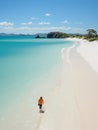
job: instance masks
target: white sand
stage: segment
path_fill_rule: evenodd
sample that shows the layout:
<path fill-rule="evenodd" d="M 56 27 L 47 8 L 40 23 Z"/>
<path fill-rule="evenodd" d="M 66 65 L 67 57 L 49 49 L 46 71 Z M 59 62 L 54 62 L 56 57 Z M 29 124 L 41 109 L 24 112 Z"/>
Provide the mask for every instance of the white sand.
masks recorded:
<path fill-rule="evenodd" d="M 46 110 L 44 114 L 39 114 L 39 116 L 37 120 L 38 124 L 36 124 L 35 130 L 94 130 L 98 130 L 98 74 L 96 73 L 98 70 L 98 64 L 98 54 L 97 56 L 98 51 L 97 50 L 98 46 L 98 42 L 94 42 L 90 43 L 86 41 L 77 39 L 71 39 L 69 40 L 74 40 L 76 44 L 69 48 L 61 51 L 62 62 L 62 67 L 58 86 L 55 89 L 50 96 L 46 101 Z M 95 73 L 94 69 L 95 70 L 97 71 Z M 92 65 L 93 69 L 91 67 Z M 84 59 L 81 58 L 83 57 Z"/>
<path fill-rule="evenodd" d="M 80 54 L 91 66 L 98 74 L 98 41 L 89 42 L 87 41 L 82 41 L 83 45 L 82 43 L 77 50 Z"/>
<path fill-rule="evenodd" d="M 98 69 L 98 42 L 92 42 L 90 43 L 85 40 L 73 39 L 67 39 L 70 40 L 75 41 L 75 44 L 72 46 L 61 50 L 61 53 L 62 63 L 60 71 L 56 78 L 56 86 L 50 95 L 44 95 L 45 100 L 45 104 L 43 108 L 45 111 L 45 113 L 38 113 L 38 107 L 36 103 L 37 101 L 37 96 L 32 98 L 32 90 L 29 94 L 24 96 L 28 97 L 26 102 L 23 98 L 21 101 L 21 104 L 18 104 L 19 108 L 15 108 L 17 104 L 13 104 L 12 109 L 13 107 L 13 112 L 9 113 L 10 117 L 6 118 L 6 121 L 3 116 L 2 118 L 2 122 L 0 125 L 0 130 L 98 130 L 98 73 L 97 75 Z M 36 104 L 35 106 L 33 105 Z"/>

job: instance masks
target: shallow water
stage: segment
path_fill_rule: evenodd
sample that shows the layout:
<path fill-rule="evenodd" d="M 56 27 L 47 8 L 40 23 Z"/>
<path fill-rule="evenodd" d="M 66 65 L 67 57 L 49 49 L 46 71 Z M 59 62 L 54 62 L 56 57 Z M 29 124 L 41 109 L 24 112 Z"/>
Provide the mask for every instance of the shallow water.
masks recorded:
<path fill-rule="evenodd" d="M 35 95 L 39 93 L 39 95 L 47 91 L 49 91 L 53 88 L 52 81 L 56 75 L 52 72 L 60 65 L 61 57 L 61 49 L 68 46 L 70 46 L 74 43 L 60 39 L 36 39 L 29 37 L 21 37 L 17 36 L 19 37 L 0 37 L 0 115 L 4 114 L 11 104 L 15 103 L 16 102 L 26 95 L 29 91 L 32 91 L 32 96 L 33 94 Z"/>

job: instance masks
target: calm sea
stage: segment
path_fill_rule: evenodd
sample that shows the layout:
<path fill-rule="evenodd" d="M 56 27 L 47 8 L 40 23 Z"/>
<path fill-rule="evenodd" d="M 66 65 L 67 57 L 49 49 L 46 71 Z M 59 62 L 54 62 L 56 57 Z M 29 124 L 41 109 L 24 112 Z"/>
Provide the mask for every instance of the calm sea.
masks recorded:
<path fill-rule="evenodd" d="M 52 72 L 54 68 L 60 64 L 61 58 L 61 49 L 65 47 L 71 46 L 74 43 L 67 41 L 62 40 L 64 39 L 34 39 L 33 37 L 29 37 L 23 36 L 22 37 L 18 36 L 12 36 L 8 37 L 6 36 L 2 36 L 4 37 L 0 37 L 0 114 L 6 111 L 6 110 L 9 106 L 9 105 L 13 103 L 26 94 L 26 92 L 32 91 L 32 93 L 40 93 L 43 91 L 48 91 L 54 86 L 48 85 L 45 84 L 50 83 L 51 79 L 53 79 L 53 74 Z M 43 87 L 41 87 L 45 85 L 47 86 Z"/>

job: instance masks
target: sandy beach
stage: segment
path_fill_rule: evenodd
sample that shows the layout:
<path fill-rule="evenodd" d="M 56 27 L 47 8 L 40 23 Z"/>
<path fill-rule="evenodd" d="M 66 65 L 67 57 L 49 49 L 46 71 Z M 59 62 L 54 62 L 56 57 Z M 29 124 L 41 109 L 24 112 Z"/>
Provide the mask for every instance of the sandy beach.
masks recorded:
<path fill-rule="evenodd" d="M 32 91 L 28 93 L 29 94 L 24 96 L 28 98 L 26 100 L 22 99 L 21 98 L 21 103 L 17 102 L 10 108 L 11 112 L 9 111 L 5 118 L 3 117 L 2 116 L 0 127 L 3 130 L 94 130 L 98 130 L 98 56 L 97 58 L 98 52 L 98 43 L 97 41 L 91 42 L 84 40 L 74 38 L 72 39 L 66 39 L 74 42 L 75 43 L 71 46 L 66 48 L 62 48 L 60 55 L 61 55 L 61 63 L 60 70 L 58 70 L 56 79 L 55 84 L 56 84 L 53 90 L 48 94 L 47 92 L 44 96 L 45 102 L 43 108 L 44 112 L 46 113 L 39 113 L 38 107 L 37 104 L 38 95 L 33 95 L 33 101 L 32 98 Z"/>
<path fill-rule="evenodd" d="M 98 59 L 97 62 L 96 59 L 91 59 L 94 57 L 95 53 L 97 58 L 98 50 L 96 54 L 95 51 L 94 47 L 98 49 L 98 42 L 89 42 L 84 40 L 74 39 L 68 39 L 75 41 L 75 44 L 67 49 L 64 49 L 61 51 L 62 65 L 59 82 L 58 86 L 55 89 L 50 95 L 48 99 L 46 100 L 45 105 L 45 113 L 43 114 L 38 115 L 37 121 L 36 123 L 35 130 L 94 130 L 92 129 L 97 130 L 98 128 L 98 80 L 97 67 L 95 70 L 96 63 L 98 63 Z M 91 61 L 95 61 L 95 62 L 91 62 Z"/>
<path fill-rule="evenodd" d="M 98 130 L 98 0 L 43 0 L 39 1 L 35 0 L 1 0 L 0 3 L 0 130 Z M 39 102 L 40 97 L 42 96 L 40 103 Z M 42 97 L 44 102 L 43 104 Z"/>

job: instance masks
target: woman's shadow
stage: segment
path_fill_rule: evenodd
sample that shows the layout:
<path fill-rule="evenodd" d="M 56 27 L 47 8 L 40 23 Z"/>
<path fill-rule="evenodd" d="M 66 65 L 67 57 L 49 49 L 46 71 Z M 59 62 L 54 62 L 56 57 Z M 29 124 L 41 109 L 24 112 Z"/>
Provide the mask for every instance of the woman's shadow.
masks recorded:
<path fill-rule="evenodd" d="M 46 112 L 43 110 L 38 111 L 41 113 L 42 113 Z"/>

